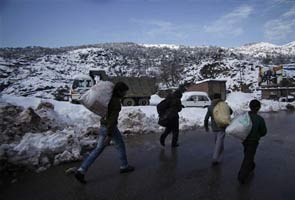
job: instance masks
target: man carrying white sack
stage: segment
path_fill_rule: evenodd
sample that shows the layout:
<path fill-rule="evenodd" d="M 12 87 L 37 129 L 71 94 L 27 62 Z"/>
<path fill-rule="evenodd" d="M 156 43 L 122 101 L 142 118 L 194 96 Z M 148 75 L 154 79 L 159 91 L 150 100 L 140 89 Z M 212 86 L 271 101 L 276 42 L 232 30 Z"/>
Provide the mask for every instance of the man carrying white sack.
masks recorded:
<path fill-rule="evenodd" d="M 122 82 L 117 82 L 114 87 L 111 99 L 108 105 L 108 110 L 106 116 L 101 119 L 101 123 L 100 134 L 98 140 L 97 146 L 96 147 L 83 162 L 77 171 L 75 175 L 76 179 L 80 182 L 85 184 L 86 183 L 85 179 L 85 175 L 88 169 L 96 159 L 103 151 L 105 147 L 109 145 L 111 140 L 114 141 L 119 154 L 119 158 L 121 162 L 120 173 L 125 173 L 134 171 L 134 167 L 129 165 L 127 159 L 126 153 L 125 144 L 122 138 L 122 136 L 118 128 L 117 128 L 119 113 L 121 110 L 121 100 L 126 94 L 129 88 L 126 84 Z"/>
<path fill-rule="evenodd" d="M 267 128 L 264 120 L 261 116 L 257 114 L 261 107 L 261 103 L 257 100 L 255 99 L 250 102 L 249 106 L 250 108 L 249 115 L 251 119 L 252 123 L 252 128 L 249 135 L 247 137 L 243 142 L 244 150 L 244 158 L 242 162 L 241 167 L 238 174 L 238 179 L 241 184 L 244 184 L 252 171 L 255 169 L 255 164 L 254 160 L 257 148 L 258 147 L 260 138 L 266 135 L 267 133 Z"/>

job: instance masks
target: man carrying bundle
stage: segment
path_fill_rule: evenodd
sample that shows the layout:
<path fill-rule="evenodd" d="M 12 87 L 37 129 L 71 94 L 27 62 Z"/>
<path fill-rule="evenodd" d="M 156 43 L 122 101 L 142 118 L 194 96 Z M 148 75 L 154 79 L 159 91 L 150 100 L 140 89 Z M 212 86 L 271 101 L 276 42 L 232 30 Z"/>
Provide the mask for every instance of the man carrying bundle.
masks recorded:
<path fill-rule="evenodd" d="M 114 87 L 111 98 L 108 104 L 106 116 L 101 118 L 101 125 L 99 139 L 96 147 L 83 162 L 75 174 L 76 179 L 80 182 L 85 184 L 86 182 L 84 177 L 88 169 L 93 163 L 96 159 L 103 151 L 106 146 L 108 146 L 111 140 L 115 142 L 117 150 L 118 150 L 119 156 L 121 162 L 120 173 L 125 173 L 133 171 L 134 167 L 129 165 L 127 159 L 126 153 L 125 144 L 122 138 L 122 136 L 118 128 L 117 128 L 119 113 L 121 110 L 121 100 L 126 94 L 129 88 L 126 84 L 122 82 L 117 82 Z"/>
<path fill-rule="evenodd" d="M 252 123 L 252 128 L 249 135 L 247 137 L 243 142 L 244 152 L 244 158 L 242 162 L 241 167 L 238 174 L 238 179 L 241 184 L 244 184 L 249 176 L 250 173 L 254 170 L 256 165 L 255 164 L 254 160 L 257 148 L 258 147 L 260 138 L 266 135 L 267 131 L 267 128 L 264 120 L 261 116 L 257 114 L 261 107 L 261 103 L 257 100 L 255 99 L 250 102 L 249 106 L 250 108 L 249 115 L 251 119 Z"/>
<path fill-rule="evenodd" d="M 215 94 L 214 94 L 212 102 L 208 109 L 207 113 L 205 117 L 204 124 L 205 129 L 208 133 L 209 129 L 208 122 L 210 117 L 211 119 L 211 128 L 215 135 L 215 145 L 213 154 L 213 158 L 212 165 L 218 165 L 222 160 L 224 148 L 225 129 L 230 122 L 230 116 L 232 112 L 231 108 L 221 99 L 221 94 L 217 93 Z"/>

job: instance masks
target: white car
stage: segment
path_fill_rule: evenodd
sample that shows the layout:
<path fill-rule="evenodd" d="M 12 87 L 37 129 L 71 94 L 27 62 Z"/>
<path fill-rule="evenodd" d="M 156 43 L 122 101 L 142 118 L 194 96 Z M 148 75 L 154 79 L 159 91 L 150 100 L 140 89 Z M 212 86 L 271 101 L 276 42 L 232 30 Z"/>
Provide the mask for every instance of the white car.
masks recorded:
<path fill-rule="evenodd" d="M 208 107 L 211 103 L 211 101 L 206 92 L 190 91 L 192 92 L 184 92 L 182 98 L 181 97 L 182 105 L 185 107 Z"/>

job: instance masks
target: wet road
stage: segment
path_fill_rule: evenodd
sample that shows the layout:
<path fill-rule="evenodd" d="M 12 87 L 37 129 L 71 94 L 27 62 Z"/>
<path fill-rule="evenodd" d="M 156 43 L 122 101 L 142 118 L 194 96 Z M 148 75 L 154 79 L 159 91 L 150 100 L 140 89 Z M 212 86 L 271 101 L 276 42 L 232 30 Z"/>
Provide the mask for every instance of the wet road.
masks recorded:
<path fill-rule="evenodd" d="M 42 173 L 26 173 L 19 177 L 18 181 L 14 184 L 2 185 L 0 189 L 0 199 L 6 200 L 15 199 L 51 199 L 87 200 L 94 199 L 100 200 L 115 199 L 165 199 L 232 200 L 295 200 L 295 113 L 279 112 L 281 113 L 262 114 L 266 121 L 268 128 L 268 134 L 261 142 L 256 155 L 256 170 L 248 184 L 240 186 L 236 179 L 242 158 L 242 145 L 235 139 L 227 137 L 225 143 L 225 156 L 221 166 L 211 167 L 211 155 L 213 147 L 213 134 L 206 133 L 202 130 L 197 130 L 180 135 L 180 146 L 174 151 L 169 147 L 171 136 L 167 138 L 167 147 L 163 150 L 158 143 L 159 134 L 153 134 L 126 138 L 129 162 L 137 168 L 132 174 L 118 174 L 119 161 L 114 147 L 108 148 L 90 169 L 87 175 L 87 185 L 81 185 L 71 176 L 66 176 L 64 170 L 72 166 L 77 166 L 78 162 L 52 168 Z"/>

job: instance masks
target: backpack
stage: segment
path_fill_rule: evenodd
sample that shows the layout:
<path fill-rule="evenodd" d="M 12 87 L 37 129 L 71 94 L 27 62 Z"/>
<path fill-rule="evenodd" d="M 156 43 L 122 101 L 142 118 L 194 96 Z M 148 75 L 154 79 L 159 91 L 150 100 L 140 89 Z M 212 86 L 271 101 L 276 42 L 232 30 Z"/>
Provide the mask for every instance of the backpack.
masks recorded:
<path fill-rule="evenodd" d="M 230 124 L 230 109 L 228 105 L 224 101 L 220 101 L 213 109 L 213 117 L 216 123 L 219 128 L 224 128 Z"/>
<path fill-rule="evenodd" d="M 167 110 L 169 107 L 170 101 L 167 99 L 165 99 L 161 101 L 157 106 L 157 111 L 159 115 L 159 119 L 158 124 L 164 127 L 166 127 L 168 124 L 169 119 L 168 118 L 168 114 Z"/>
<path fill-rule="evenodd" d="M 165 99 L 161 101 L 157 106 L 157 111 L 159 115 L 160 116 L 164 114 L 168 108 L 170 103 L 168 99 Z"/>

